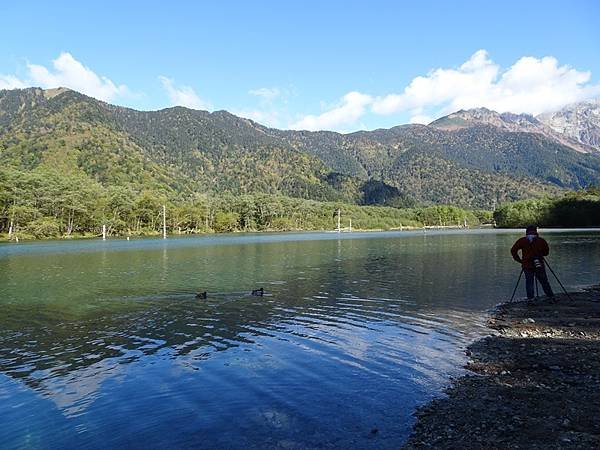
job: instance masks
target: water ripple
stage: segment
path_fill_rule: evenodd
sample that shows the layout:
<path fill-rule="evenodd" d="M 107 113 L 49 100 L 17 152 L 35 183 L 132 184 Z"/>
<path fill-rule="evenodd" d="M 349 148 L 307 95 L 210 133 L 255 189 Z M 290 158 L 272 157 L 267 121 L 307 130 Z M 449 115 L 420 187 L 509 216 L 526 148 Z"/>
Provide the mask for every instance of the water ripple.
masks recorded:
<path fill-rule="evenodd" d="M 43 247 L 43 258 L 34 259 L 32 249 L 6 254 L 0 259 L 0 305 L 0 419 L 0 448 L 191 447 L 201 445 L 218 448 L 397 448 L 411 428 L 413 408 L 440 392 L 451 374 L 459 374 L 464 360 L 461 348 L 484 329 L 484 311 L 499 300 L 489 293 L 512 290 L 514 280 L 503 252 L 514 236 L 499 234 L 491 246 L 489 234 L 480 236 L 481 247 L 473 244 L 479 235 L 467 237 L 438 235 L 399 238 L 278 242 L 217 245 L 152 244 L 145 248 L 139 241 L 131 251 L 118 246 L 81 252 L 55 252 L 55 246 Z M 559 241 L 568 260 L 589 262 L 590 246 L 599 246 L 597 237 L 574 235 Z M 248 291 L 264 286 L 268 296 L 252 297 Z M 212 294 L 205 300 L 196 300 L 193 293 L 206 290 Z M 376 440 L 368 436 L 374 426 L 382 431 Z M 472 260 L 483 261 L 476 272 Z M 451 258 L 439 258 L 440 249 Z"/>

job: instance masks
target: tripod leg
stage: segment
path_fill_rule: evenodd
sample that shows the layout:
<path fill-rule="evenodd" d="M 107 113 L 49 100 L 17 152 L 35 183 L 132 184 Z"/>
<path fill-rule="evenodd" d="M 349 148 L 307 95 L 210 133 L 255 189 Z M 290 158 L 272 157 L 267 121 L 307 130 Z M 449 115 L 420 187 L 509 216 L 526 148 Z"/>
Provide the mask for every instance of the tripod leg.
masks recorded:
<path fill-rule="evenodd" d="M 573 301 L 573 300 L 567 291 L 562 283 L 559 279 L 554 271 L 551 267 L 547 260 L 545 259 L 546 264 L 553 275 L 563 290 L 569 300 Z"/>
<path fill-rule="evenodd" d="M 522 268 L 520 273 L 516 284 L 511 297 L 510 302 L 512 302 L 514 298 L 516 291 L 518 287 L 519 283 L 524 271 L 524 269 Z"/>

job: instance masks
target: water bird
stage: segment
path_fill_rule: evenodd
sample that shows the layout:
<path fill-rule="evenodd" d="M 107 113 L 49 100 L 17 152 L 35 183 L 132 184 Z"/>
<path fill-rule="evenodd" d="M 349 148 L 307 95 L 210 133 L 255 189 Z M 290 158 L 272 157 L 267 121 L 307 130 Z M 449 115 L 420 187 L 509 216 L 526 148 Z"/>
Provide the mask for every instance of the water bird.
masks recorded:
<path fill-rule="evenodd" d="M 261 288 L 253 290 L 252 289 L 251 295 L 254 296 L 263 296 L 264 294 L 264 290 L 261 286 Z"/>
<path fill-rule="evenodd" d="M 198 299 L 207 299 L 207 292 L 205 291 L 203 292 L 201 292 L 197 293 L 195 297 Z"/>

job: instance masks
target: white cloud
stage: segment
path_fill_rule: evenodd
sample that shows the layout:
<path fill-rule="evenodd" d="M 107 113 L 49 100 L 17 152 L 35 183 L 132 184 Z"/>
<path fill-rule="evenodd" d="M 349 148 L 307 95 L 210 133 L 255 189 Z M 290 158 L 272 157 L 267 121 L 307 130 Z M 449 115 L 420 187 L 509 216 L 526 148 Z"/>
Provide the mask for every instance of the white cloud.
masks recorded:
<path fill-rule="evenodd" d="M 247 93 L 257 99 L 254 106 L 233 108 L 232 113 L 239 116 L 253 120 L 263 125 L 275 128 L 279 128 L 292 121 L 289 111 L 289 99 L 297 95 L 294 85 L 290 85 L 285 87 L 265 87 L 249 90 Z"/>
<path fill-rule="evenodd" d="M 73 57 L 70 53 L 62 52 L 58 58 L 52 61 L 53 69 L 52 71 L 41 65 L 28 64 L 29 78 L 31 84 L 45 88 L 67 87 L 99 99 L 106 101 L 111 101 L 120 96 L 126 95 L 128 92 L 126 85 L 117 85 L 107 77 L 98 75 Z"/>
<path fill-rule="evenodd" d="M 287 124 L 294 129 L 319 130 L 323 129 L 338 130 L 357 129 L 368 115 L 398 115 L 399 122 L 409 118 L 411 123 L 427 123 L 440 116 L 461 109 L 485 107 L 502 112 L 529 113 L 535 115 L 542 112 L 556 110 L 567 104 L 600 96 L 600 84 L 591 82 L 591 73 L 562 64 L 553 56 L 541 57 L 524 56 L 505 68 L 494 62 L 485 50 L 478 50 L 461 65 L 451 68 L 438 68 L 414 78 L 405 86 L 399 86 L 398 92 L 377 96 L 351 90 L 334 104 L 322 104 L 320 114 L 291 117 L 288 106 L 288 98 L 298 96 L 294 87 L 260 87 L 247 92 L 258 100 L 255 106 L 240 108 L 237 114 L 269 126 L 278 127 Z M 124 96 L 134 96 L 124 84 L 117 84 L 105 76 L 98 75 L 67 52 L 62 52 L 48 67 L 36 64 L 27 64 L 26 76 L 21 77 L 9 74 L 0 74 L 0 89 L 11 89 L 38 86 L 45 88 L 64 86 L 102 100 L 111 102 Z M 160 80 L 172 105 L 181 105 L 196 109 L 212 110 L 212 106 L 198 95 L 192 87 L 178 84 L 171 78 L 160 76 Z"/>
<path fill-rule="evenodd" d="M 319 115 L 308 115 L 289 126 L 290 129 L 307 130 L 335 130 L 345 125 L 350 125 L 354 123 L 365 114 L 368 105 L 372 103 L 372 97 L 359 92 L 354 91 L 346 94 L 338 105 L 331 109 Z"/>
<path fill-rule="evenodd" d="M 582 100 L 600 94 L 600 85 L 588 85 L 591 76 L 590 72 L 582 72 L 565 65 L 561 66 L 556 58 L 550 56 L 541 58 L 523 57 L 503 72 L 499 65 L 492 61 L 485 50 L 478 50 L 463 64 L 457 68 L 441 68 L 431 71 L 428 75 L 415 77 L 402 93 L 377 97 L 372 104 L 372 111 L 377 114 L 391 114 L 417 108 L 436 109 L 437 115 L 444 114 L 458 110 L 479 107 L 485 107 L 502 112 L 529 113 L 535 115 L 545 111 L 558 109 L 566 104 Z"/>
<path fill-rule="evenodd" d="M 289 128 L 314 130 L 323 129 L 338 129 L 342 125 L 356 126 L 360 118 L 371 112 L 377 115 L 408 114 L 410 123 L 429 123 L 435 118 L 462 109 L 484 107 L 501 112 L 528 113 L 533 115 L 559 109 L 565 105 L 600 95 L 600 84 L 590 84 L 591 72 L 580 71 L 567 65 L 560 65 L 557 59 L 551 56 L 539 58 L 528 56 L 520 58 L 512 65 L 504 70 L 490 58 L 486 50 L 478 50 L 466 62 L 455 68 L 438 68 L 423 76 L 416 76 L 401 92 L 376 97 L 354 91 L 345 95 L 336 106 L 319 115 L 308 115 L 292 124 Z"/>
<path fill-rule="evenodd" d="M 250 90 L 248 93 L 251 95 L 256 96 L 266 101 L 271 101 L 280 96 L 282 91 L 276 87 L 269 88 L 265 87 L 256 89 Z"/>
<path fill-rule="evenodd" d="M 417 115 L 411 116 L 409 120 L 409 123 L 414 124 L 422 124 L 426 125 L 432 122 L 433 120 L 430 116 L 418 114 Z"/>
<path fill-rule="evenodd" d="M 27 87 L 26 83 L 14 76 L 10 75 L 0 75 L 0 90 L 5 89 L 9 90 L 12 89 L 21 89 Z"/>
<path fill-rule="evenodd" d="M 258 123 L 269 127 L 276 128 L 281 126 L 281 121 L 279 112 L 275 111 L 251 110 L 233 110 L 232 114 L 245 118 L 250 119 Z"/>
<path fill-rule="evenodd" d="M 117 85 L 111 80 L 104 76 L 100 76 L 77 60 L 69 52 L 62 52 L 52 63 L 52 68 L 48 70 L 45 66 L 34 64 L 27 64 L 27 77 L 23 80 L 11 75 L 0 75 L 0 89 L 7 89 L 24 88 L 30 86 L 46 88 L 66 87 L 75 90 L 104 101 L 112 101 L 117 98 L 129 94 L 128 88 L 124 85 Z"/>
<path fill-rule="evenodd" d="M 192 87 L 183 85 L 176 85 L 173 79 L 163 76 L 159 76 L 159 80 L 160 80 L 169 97 L 170 101 L 173 106 L 182 106 L 199 110 L 208 110 L 212 109 L 212 105 L 199 97 Z"/>

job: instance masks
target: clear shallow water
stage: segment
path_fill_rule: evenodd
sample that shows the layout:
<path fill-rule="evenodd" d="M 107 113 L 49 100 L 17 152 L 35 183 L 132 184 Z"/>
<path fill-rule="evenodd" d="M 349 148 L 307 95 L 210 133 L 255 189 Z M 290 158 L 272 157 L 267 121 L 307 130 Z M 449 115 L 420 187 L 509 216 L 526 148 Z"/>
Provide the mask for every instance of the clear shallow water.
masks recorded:
<path fill-rule="evenodd" d="M 207 448 L 398 448 L 410 433 L 414 408 L 439 394 L 451 376 L 460 374 L 464 358 L 461 349 L 482 330 L 485 310 L 510 296 L 520 270 L 507 251 L 520 232 L 479 231 L 466 233 L 455 232 L 342 234 L 320 233 L 221 236 L 196 238 L 25 243 L 0 247 L 0 448 L 172 448 L 193 446 Z M 567 288 L 599 283 L 600 231 L 545 233 L 551 247 L 550 263 Z M 251 288 L 264 287 L 268 295 L 261 298 L 248 295 Z M 208 300 L 195 300 L 193 292 L 208 290 Z"/>

